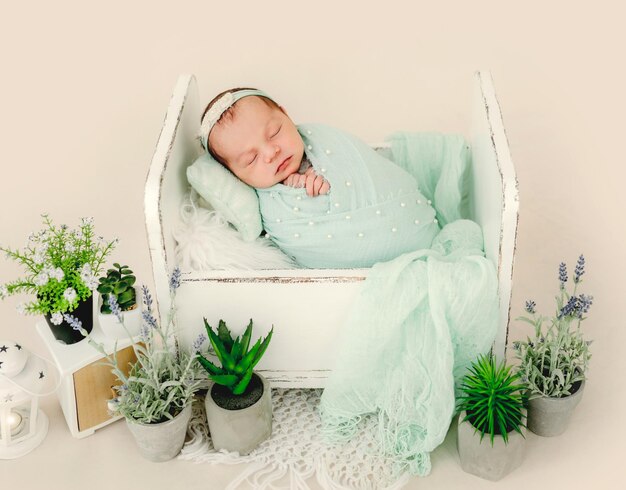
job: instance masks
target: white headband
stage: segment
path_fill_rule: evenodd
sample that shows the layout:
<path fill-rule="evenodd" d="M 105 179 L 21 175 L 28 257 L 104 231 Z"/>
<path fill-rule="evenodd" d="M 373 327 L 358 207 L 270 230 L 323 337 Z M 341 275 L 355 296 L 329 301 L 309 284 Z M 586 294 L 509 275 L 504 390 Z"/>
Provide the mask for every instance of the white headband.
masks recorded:
<path fill-rule="evenodd" d="M 234 92 L 228 92 L 222 95 L 211 107 L 205 114 L 202 120 L 198 136 L 204 149 L 208 152 L 208 140 L 210 132 L 225 111 L 229 108 L 236 102 L 241 99 L 248 96 L 259 96 L 274 100 L 262 91 L 254 89 L 245 89 Z"/>

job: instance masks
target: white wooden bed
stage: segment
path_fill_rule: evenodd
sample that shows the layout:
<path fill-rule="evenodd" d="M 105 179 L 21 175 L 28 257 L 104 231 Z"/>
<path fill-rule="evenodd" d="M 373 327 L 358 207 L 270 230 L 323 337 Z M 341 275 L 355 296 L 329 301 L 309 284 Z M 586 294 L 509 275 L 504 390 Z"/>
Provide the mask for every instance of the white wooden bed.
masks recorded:
<path fill-rule="evenodd" d="M 346 320 L 360 284 L 368 274 L 368 269 L 281 270 L 184 272 L 177 299 L 177 321 L 181 346 L 189 346 L 203 329 L 203 316 L 213 325 L 222 317 L 234 331 L 243 331 L 249 319 L 254 318 L 255 335 L 265 334 L 273 324 L 275 331 L 271 345 L 258 368 L 277 387 L 323 387 L 332 365 L 335 333 Z M 515 171 L 510 155 L 500 110 L 490 73 L 478 72 L 474 75 L 473 108 L 471 135 L 472 167 L 471 218 L 482 226 L 487 257 L 497 266 L 499 284 L 500 326 L 493 348 L 497 355 L 504 356 L 508 331 L 512 273 L 518 216 L 518 193 Z M 180 221 L 180 206 L 189 188 L 185 171 L 201 152 L 195 136 L 206 100 L 199 97 L 196 79 L 193 75 L 181 75 L 175 87 L 148 174 L 145 190 L 145 214 L 158 306 L 161 312 L 168 311 L 170 300 L 167 276 L 175 266 L 175 243 L 171 231 Z"/>

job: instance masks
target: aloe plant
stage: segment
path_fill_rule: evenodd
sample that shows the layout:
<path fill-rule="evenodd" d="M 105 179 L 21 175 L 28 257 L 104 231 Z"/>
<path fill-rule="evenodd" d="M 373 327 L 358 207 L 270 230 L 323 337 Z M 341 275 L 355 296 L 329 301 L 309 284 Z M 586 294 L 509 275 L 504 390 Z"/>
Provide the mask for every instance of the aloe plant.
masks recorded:
<path fill-rule="evenodd" d="M 200 352 L 196 353 L 198 361 L 207 372 L 210 379 L 217 384 L 225 386 L 235 395 L 240 395 L 244 393 L 251 379 L 254 367 L 260 361 L 268 346 L 273 333 L 273 327 L 264 339 L 259 338 L 253 346 L 249 349 L 253 323 L 251 319 L 243 335 L 233 339 L 230 331 L 223 320 L 220 320 L 216 333 L 206 320 L 203 319 L 209 340 L 222 367 L 219 367 L 205 357 Z"/>
<path fill-rule="evenodd" d="M 109 304 L 109 296 L 113 295 L 122 312 L 127 311 L 133 308 L 136 304 L 136 294 L 134 286 L 136 279 L 132 270 L 125 265 L 121 265 L 118 263 L 114 263 L 113 268 L 107 269 L 107 276 L 99 278 L 99 284 L 96 290 L 102 295 L 103 303 L 100 309 L 101 313 L 110 315 L 111 311 Z"/>
<path fill-rule="evenodd" d="M 469 368 L 469 372 L 464 378 L 460 387 L 461 394 L 457 408 L 458 412 L 466 411 L 466 416 L 463 421 L 469 421 L 480 434 L 481 442 L 485 434 L 489 434 L 492 447 L 495 435 L 500 433 L 506 445 L 508 441 L 508 433 L 513 430 L 522 434 L 523 420 L 527 386 L 520 382 L 519 373 L 511 373 L 511 366 L 507 366 L 504 361 L 497 365 L 494 356 L 490 354 L 480 356 Z"/>

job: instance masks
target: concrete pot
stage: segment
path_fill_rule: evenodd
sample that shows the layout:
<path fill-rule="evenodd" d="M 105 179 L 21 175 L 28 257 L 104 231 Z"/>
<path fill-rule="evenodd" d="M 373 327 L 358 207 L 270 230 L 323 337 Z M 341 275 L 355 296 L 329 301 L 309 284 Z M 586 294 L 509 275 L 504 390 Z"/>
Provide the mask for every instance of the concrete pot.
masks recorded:
<path fill-rule="evenodd" d="M 528 428 L 535 434 L 546 437 L 556 436 L 562 434 L 566 429 L 572 414 L 582 397 L 585 384 L 584 380 L 578 390 L 572 395 L 560 398 L 543 396 L 529 400 L 528 419 Z"/>
<path fill-rule="evenodd" d="M 515 431 L 508 433 L 508 444 L 504 443 L 502 436 L 496 435 L 493 446 L 487 433 L 480 441 L 480 433 L 468 421 L 462 422 L 466 415 L 466 411 L 459 415 L 457 438 L 457 446 L 460 458 L 462 469 L 466 472 L 491 481 L 497 481 L 521 465 L 523 459 L 526 441 L 524 437 L 527 431 L 522 427 L 523 436 Z"/>
<path fill-rule="evenodd" d="M 209 429 L 214 447 L 217 451 L 223 449 L 243 455 L 248 454 L 271 435 L 272 429 L 272 416 L 271 389 L 268 381 L 261 374 L 255 373 L 260 379 L 263 387 L 262 397 L 249 407 L 237 410 L 228 410 L 217 405 L 211 396 L 212 386 L 208 390 L 205 400 L 205 405 Z"/>
<path fill-rule="evenodd" d="M 129 332 L 132 337 L 140 334 L 142 322 L 142 309 L 140 301 L 137 303 L 134 309 L 127 311 L 121 313 L 124 326 L 120 323 L 115 315 L 111 314 L 106 314 L 99 312 L 103 301 L 101 295 L 99 295 L 98 310 L 98 321 L 102 331 L 109 338 L 113 340 L 129 338 Z"/>
<path fill-rule="evenodd" d="M 165 422 L 152 424 L 144 424 L 126 419 L 127 425 L 136 440 L 141 455 L 152 462 L 162 462 L 170 460 L 178 455 L 184 443 L 187 427 L 192 414 L 191 402 L 186 408 L 172 419 Z"/>

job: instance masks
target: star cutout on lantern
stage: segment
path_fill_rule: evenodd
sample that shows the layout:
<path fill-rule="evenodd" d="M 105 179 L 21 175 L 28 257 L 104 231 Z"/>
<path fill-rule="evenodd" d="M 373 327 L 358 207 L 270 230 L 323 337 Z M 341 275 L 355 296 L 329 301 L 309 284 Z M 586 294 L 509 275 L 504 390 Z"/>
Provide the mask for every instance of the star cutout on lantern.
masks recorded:
<path fill-rule="evenodd" d="M 15 347 L 19 350 L 23 349 L 22 348 L 21 345 L 17 344 L 15 344 Z"/>
<path fill-rule="evenodd" d="M 44 373 L 45 372 L 41 371 L 39 373 L 39 379 L 45 378 L 44 377 Z"/>
<path fill-rule="evenodd" d="M 0 352 L 7 352 L 8 348 L 6 345 L 4 345 L 0 347 Z"/>
<path fill-rule="evenodd" d="M 1 368 L 3 363 L 4 362 L 0 361 L 0 370 Z"/>
<path fill-rule="evenodd" d="M 5 402 L 9 402 L 13 401 L 13 395 L 11 394 L 9 394 L 5 396 L 4 401 Z"/>

